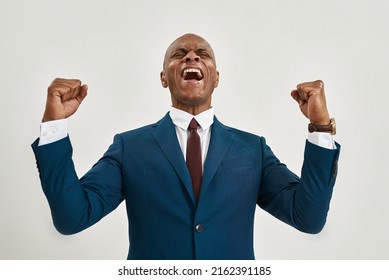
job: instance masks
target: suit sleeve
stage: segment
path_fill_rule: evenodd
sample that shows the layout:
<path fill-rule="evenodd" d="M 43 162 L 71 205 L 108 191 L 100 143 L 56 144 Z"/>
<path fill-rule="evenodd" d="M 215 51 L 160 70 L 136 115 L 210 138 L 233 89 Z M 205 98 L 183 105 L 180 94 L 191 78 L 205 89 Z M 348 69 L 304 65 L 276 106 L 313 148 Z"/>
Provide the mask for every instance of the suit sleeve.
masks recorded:
<path fill-rule="evenodd" d="M 121 158 L 122 148 L 120 136 L 116 136 L 114 141 L 102 158 L 93 166 L 91 170 L 80 179 L 77 176 L 72 159 L 72 148 L 69 137 L 48 145 L 38 146 L 38 139 L 31 145 L 35 155 L 42 187 L 50 207 L 54 225 L 59 232 L 63 234 L 73 234 L 91 226 L 117 207 L 124 199 L 122 191 L 121 172 Z"/>
<path fill-rule="evenodd" d="M 264 138 L 261 138 L 263 165 L 260 190 L 258 198 L 258 205 L 269 213 L 288 224 L 303 232 L 310 233 L 317 233 L 321 231 L 325 225 L 337 173 L 337 165 L 340 149 L 340 145 L 336 144 L 338 148 L 333 150 L 323 148 L 306 141 L 303 164 L 300 178 L 289 170 L 286 166 L 280 162 L 267 145 Z"/>

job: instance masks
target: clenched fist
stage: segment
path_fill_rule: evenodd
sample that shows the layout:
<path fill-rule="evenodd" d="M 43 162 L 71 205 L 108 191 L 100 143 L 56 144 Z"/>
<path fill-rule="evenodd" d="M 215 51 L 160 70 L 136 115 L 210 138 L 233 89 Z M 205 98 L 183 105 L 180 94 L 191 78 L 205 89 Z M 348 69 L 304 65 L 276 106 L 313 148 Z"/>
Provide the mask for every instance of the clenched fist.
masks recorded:
<path fill-rule="evenodd" d="M 301 111 L 310 121 L 311 123 L 319 125 L 327 125 L 330 123 L 330 119 L 329 114 L 327 108 L 323 82 L 319 80 L 315 81 L 302 83 L 297 85 L 296 89 L 292 90 L 291 95 L 298 103 Z"/>
<path fill-rule="evenodd" d="M 88 87 L 86 84 L 82 85 L 81 81 L 76 79 L 66 79 L 56 78 L 51 84 L 48 89 L 45 112 L 42 121 L 43 122 L 67 118 L 76 112 L 79 106 L 86 96 L 87 94 Z"/>

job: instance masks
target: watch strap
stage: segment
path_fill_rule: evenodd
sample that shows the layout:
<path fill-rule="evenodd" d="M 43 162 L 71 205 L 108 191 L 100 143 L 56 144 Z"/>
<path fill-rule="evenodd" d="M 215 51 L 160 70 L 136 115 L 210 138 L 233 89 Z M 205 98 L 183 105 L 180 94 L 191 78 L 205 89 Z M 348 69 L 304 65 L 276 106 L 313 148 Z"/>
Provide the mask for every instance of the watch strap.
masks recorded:
<path fill-rule="evenodd" d="M 311 123 L 308 124 L 308 130 L 310 133 L 317 132 L 327 132 L 333 134 L 331 135 L 335 135 L 336 131 L 335 123 L 335 119 L 331 117 L 330 124 L 326 125 L 319 125 Z"/>

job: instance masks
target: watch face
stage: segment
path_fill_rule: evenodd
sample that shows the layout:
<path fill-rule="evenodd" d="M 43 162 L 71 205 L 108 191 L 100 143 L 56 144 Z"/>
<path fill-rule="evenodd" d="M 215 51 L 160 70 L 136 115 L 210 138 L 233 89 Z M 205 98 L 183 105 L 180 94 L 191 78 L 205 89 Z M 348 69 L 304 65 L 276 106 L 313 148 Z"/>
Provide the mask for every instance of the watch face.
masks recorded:
<path fill-rule="evenodd" d="M 334 135 L 336 134 L 336 123 L 334 118 L 331 118 L 330 123 L 330 124 L 332 128 L 331 134 Z"/>

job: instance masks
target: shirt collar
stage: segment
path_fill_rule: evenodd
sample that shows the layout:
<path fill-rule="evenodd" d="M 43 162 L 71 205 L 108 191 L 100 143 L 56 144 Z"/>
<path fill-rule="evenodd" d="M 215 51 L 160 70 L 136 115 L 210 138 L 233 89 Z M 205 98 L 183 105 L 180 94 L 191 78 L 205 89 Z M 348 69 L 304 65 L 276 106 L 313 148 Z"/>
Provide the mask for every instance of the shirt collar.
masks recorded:
<path fill-rule="evenodd" d="M 212 106 L 210 109 L 206 110 L 195 116 L 185 111 L 183 111 L 174 107 L 171 107 L 170 114 L 170 116 L 174 124 L 179 127 L 185 130 L 187 130 L 187 129 L 192 118 L 195 118 L 201 127 L 202 131 L 207 129 L 212 125 L 214 117 L 214 109 Z"/>

